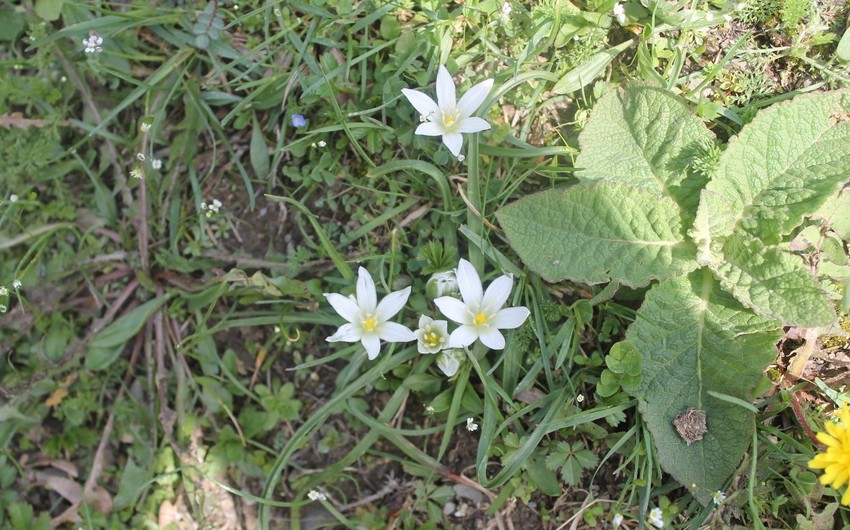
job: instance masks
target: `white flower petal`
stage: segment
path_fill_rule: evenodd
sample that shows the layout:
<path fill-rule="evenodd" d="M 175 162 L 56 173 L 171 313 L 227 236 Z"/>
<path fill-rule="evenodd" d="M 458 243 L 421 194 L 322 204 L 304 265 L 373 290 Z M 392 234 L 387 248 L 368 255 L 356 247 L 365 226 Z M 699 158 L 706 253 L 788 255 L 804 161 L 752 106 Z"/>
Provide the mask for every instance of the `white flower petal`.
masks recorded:
<path fill-rule="evenodd" d="M 357 342 L 361 340 L 361 332 L 359 328 L 350 323 L 346 323 L 339 328 L 332 336 L 326 338 L 326 342 Z"/>
<path fill-rule="evenodd" d="M 422 116 L 428 116 L 439 112 L 439 106 L 426 94 L 417 90 L 407 89 L 402 89 L 402 93 L 414 107 Z"/>
<path fill-rule="evenodd" d="M 421 337 L 417 337 L 417 349 L 420 354 L 434 354 L 439 352 L 439 348 L 432 348 L 428 346 L 426 342 L 421 339 Z"/>
<path fill-rule="evenodd" d="M 337 313 L 349 322 L 354 322 L 358 320 L 357 313 L 359 308 L 356 301 L 349 297 L 334 293 L 323 293 L 327 300 Z"/>
<path fill-rule="evenodd" d="M 436 83 L 437 102 L 440 109 L 447 110 L 454 110 L 456 107 L 456 92 L 455 85 L 447 69 L 443 65 L 439 65 Z"/>
<path fill-rule="evenodd" d="M 514 307 L 512 308 L 506 308 L 499 311 L 492 317 L 489 323 L 492 327 L 499 329 L 513 329 L 517 328 L 523 324 L 530 314 L 530 311 L 524 307 Z"/>
<path fill-rule="evenodd" d="M 455 131 L 462 133 L 474 133 L 490 129 L 491 125 L 484 119 L 476 117 L 465 117 L 459 122 Z"/>
<path fill-rule="evenodd" d="M 493 86 L 493 79 L 489 79 L 477 84 L 468 90 L 461 98 L 457 105 L 461 117 L 469 117 L 482 105 Z"/>
<path fill-rule="evenodd" d="M 375 284 L 369 272 L 364 268 L 360 266 L 358 280 L 356 286 L 356 297 L 359 308 L 365 313 L 375 313 L 377 302 L 377 297 Z"/>
<path fill-rule="evenodd" d="M 505 346 L 505 338 L 496 327 L 489 327 L 487 328 L 479 329 L 479 337 L 482 343 L 489 348 L 495 350 L 502 350 Z"/>
<path fill-rule="evenodd" d="M 366 350 L 369 360 L 374 360 L 378 355 L 380 351 L 380 341 L 377 335 L 371 334 L 361 338 L 361 342 Z"/>
<path fill-rule="evenodd" d="M 460 259 L 457 274 L 458 285 L 463 301 L 466 306 L 471 307 L 481 303 L 483 296 L 483 289 L 479 274 L 470 262 L 464 259 Z"/>
<path fill-rule="evenodd" d="M 413 332 L 406 327 L 400 324 L 392 322 L 386 322 L 381 325 L 379 333 L 379 338 L 387 342 L 409 342 L 415 339 Z"/>
<path fill-rule="evenodd" d="M 380 320 L 385 321 L 391 318 L 399 312 L 403 308 L 409 297 L 412 288 L 408 286 L 404 289 L 390 293 L 381 300 L 376 309 L 376 313 L 379 317 Z"/>
<path fill-rule="evenodd" d="M 449 335 L 448 332 L 448 322 L 444 320 L 438 320 L 436 321 L 432 321 L 431 326 L 441 335 L 445 337 Z"/>
<path fill-rule="evenodd" d="M 433 321 L 433 319 L 425 315 L 421 315 L 419 320 L 418 325 L 419 328 L 423 328 L 427 325 L 431 324 Z"/>
<path fill-rule="evenodd" d="M 442 137 L 443 142 L 452 154 L 456 157 L 460 154 L 463 142 L 463 138 L 461 133 L 457 132 L 453 133 L 444 133 Z"/>
<path fill-rule="evenodd" d="M 420 124 L 415 131 L 415 134 L 419 135 L 428 136 L 439 136 L 444 135 L 445 131 L 441 124 L 434 122 L 429 122 L 431 121 Z"/>
<path fill-rule="evenodd" d="M 482 306 L 488 313 L 494 313 L 504 306 L 510 294 L 513 281 L 511 276 L 504 275 L 493 280 L 487 288 L 482 300 Z"/>
<path fill-rule="evenodd" d="M 466 305 L 458 299 L 446 296 L 435 299 L 434 301 L 441 313 L 451 320 L 460 324 L 472 324 L 472 316 Z"/>
<path fill-rule="evenodd" d="M 474 327 L 470 325 L 462 325 L 453 331 L 450 337 L 449 342 L 450 347 L 466 347 L 473 343 L 479 336 L 478 330 Z"/>

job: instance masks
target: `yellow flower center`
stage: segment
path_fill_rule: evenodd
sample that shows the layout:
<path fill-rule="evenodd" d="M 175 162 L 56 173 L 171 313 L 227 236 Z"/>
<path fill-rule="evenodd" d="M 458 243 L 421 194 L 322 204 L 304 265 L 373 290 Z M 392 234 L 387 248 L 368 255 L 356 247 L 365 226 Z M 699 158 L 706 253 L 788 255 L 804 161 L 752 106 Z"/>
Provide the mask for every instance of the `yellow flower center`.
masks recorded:
<path fill-rule="evenodd" d="M 379 321 L 371 315 L 367 315 L 365 319 L 361 321 L 361 325 L 366 332 L 372 332 L 379 326 Z"/>
<path fill-rule="evenodd" d="M 443 110 L 442 113 L 442 120 L 445 128 L 450 129 L 455 125 L 459 118 L 459 113 L 457 109 L 453 109 L 449 111 Z"/>
<path fill-rule="evenodd" d="M 441 335 L 435 332 L 426 332 L 423 337 L 426 343 L 429 347 L 436 347 L 443 343 L 445 340 Z"/>
<path fill-rule="evenodd" d="M 475 314 L 473 320 L 476 326 L 481 326 L 486 324 L 489 320 L 489 316 L 483 311 L 479 311 L 479 312 Z"/>

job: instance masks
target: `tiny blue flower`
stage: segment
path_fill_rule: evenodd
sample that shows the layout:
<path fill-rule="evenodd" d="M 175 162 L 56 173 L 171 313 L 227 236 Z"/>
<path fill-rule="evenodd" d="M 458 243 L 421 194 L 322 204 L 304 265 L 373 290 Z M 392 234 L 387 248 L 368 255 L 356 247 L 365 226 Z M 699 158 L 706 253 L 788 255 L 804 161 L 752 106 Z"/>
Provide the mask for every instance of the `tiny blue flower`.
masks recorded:
<path fill-rule="evenodd" d="M 294 114 L 292 117 L 292 125 L 297 128 L 306 126 L 307 125 L 307 121 L 303 115 L 299 114 Z"/>

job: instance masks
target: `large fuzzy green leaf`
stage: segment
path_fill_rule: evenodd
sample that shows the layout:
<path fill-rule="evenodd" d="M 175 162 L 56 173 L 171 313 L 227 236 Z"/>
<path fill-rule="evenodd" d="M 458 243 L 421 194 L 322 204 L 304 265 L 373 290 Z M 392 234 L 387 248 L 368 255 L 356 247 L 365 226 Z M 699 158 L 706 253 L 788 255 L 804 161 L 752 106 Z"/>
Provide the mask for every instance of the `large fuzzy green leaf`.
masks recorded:
<path fill-rule="evenodd" d="M 576 167 L 581 169 L 575 174 L 582 180 L 602 180 L 628 183 L 674 199 L 682 207 L 685 224 L 690 224 L 697 207 L 700 191 L 707 181 L 706 177 L 691 170 L 691 164 L 710 150 L 714 142 L 714 136 L 694 114 L 686 103 L 662 88 L 635 84 L 624 89 L 612 91 L 597 102 L 579 138 L 581 152 L 576 161 Z"/>
<path fill-rule="evenodd" d="M 572 280 L 590 284 L 597 284 L 615 279 L 628 286 L 646 286 L 651 280 L 664 278 L 692 270 L 695 266 L 693 245 L 685 239 L 679 209 L 673 200 L 644 189 L 621 184 L 601 182 L 577 185 L 563 190 L 549 190 L 526 197 L 498 211 L 497 216 L 512 246 L 529 267 L 548 281 Z"/>
<path fill-rule="evenodd" d="M 704 504 L 708 504 L 714 494 L 734 472 L 751 441 L 755 424 L 753 414 L 742 407 L 708 394 L 713 392 L 748 401 L 766 366 L 775 356 L 774 342 L 780 337 L 777 322 L 756 316 L 720 288 L 708 270 L 702 269 L 689 274 L 665 280 L 651 289 L 626 335 L 627 340 L 642 353 L 641 381 L 637 387 L 625 389 L 639 398 L 639 408 L 653 435 L 662 467 L 687 488 Z M 687 445 L 674 428 L 673 420 L 689 408 L 705 411 L 707 431 L 702 439 Z"/>
<path fill-rule="evenodd" d="M 739 233 L 761 240 L 768 245 L 779 243 L 807 216 L 812 214 L 850 178 L 850 91 L 844 90 L 800 96 L 762 111 L 733 139 L 721 157 L 712 180 L 703 191 L 693 234 L 701 250 L 700 259 L 707 264 L 711 258 L 710 241 Z"/>
<path fill-rule="evenodd" d="M 836 317 L 833 306 L 826 294 L 800 258 L 776 248 L 766 247 L 760 240 L 734 235 L 725 239 L 721 252 L 722 258 L 712 262 L 710 267 L 720 281 L 723 288 L 731 293 L 742 303 L 764 317 L 777 319 L 788 325 L 811 327 L 826 325 Z"/>

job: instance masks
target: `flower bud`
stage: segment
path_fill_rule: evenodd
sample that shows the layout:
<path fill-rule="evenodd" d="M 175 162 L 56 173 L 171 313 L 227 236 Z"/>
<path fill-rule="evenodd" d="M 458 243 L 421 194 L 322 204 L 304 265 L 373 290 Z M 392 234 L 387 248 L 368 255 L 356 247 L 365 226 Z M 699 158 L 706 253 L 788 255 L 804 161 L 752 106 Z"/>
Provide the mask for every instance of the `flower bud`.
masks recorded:
<path fill-rule="evenodd" d="M 433 274 L 428 281 L 426 285 L 426 293 L 429 298 L 433 300 L 442 296 L 455 296 L 460 293 L 455 272 L 453 271 L 438 272 Z"/>
<path fill-rule="evenodd" d="M 460 348 L 450 348 L 444 350 L 439 354 L 438 354 L 436 362 L 441 371 L 448 377 L 453 377 L 458 371 L 460 367 L 466 360 L 466 353 L 464 349 Z"/>

